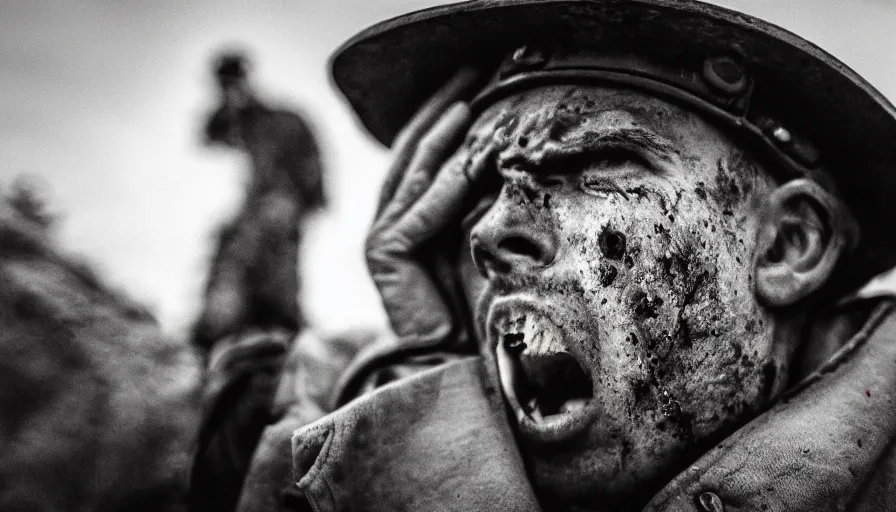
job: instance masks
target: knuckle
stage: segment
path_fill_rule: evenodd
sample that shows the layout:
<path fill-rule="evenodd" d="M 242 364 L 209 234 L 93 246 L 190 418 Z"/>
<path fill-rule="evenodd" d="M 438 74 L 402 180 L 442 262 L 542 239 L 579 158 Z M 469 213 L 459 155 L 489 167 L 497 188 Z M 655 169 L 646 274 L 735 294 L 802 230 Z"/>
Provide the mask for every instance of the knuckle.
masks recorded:
<path fill-rule="evenodd" d="M 388 245 L 384 240 L 378 238 L 374 240 L 369 239 L 365 245 L 365 259 L 369 262 L 386 262 L 394 259 Z"/>
<path fill-rule="evenodd" d="M 366 260 L 366 265 L 368 270 L 371 274 L 375 275 L 382 270 L 382 263 L 377 259 L 373 257 L 368 253 Z"/>
<path fill-rule="evenodd" d="M 393 267 L 387 259 L 379 258 L 370 258 L 366 261 L 368 270 L 373 278 L 375 284 L 380 288 L 381 283 L 377 276 L 379 276 L 390 273 Z"/>
<path fill-rule="evenodd" d="M 425 153 L 435 151 L 443 145 L 444 137 L 440 132 L 429 132 L 420 142 L 418 146 L 418 152 L 421 152 Z"/>
<path fill-rule="evenodd" d="M 379 260 L 382 256 L 381 245 L 378 237 L 373 236 L 369 236 L 365 242 L 364 249 L 365 258 L 369 261 L 374 260 Z"/>

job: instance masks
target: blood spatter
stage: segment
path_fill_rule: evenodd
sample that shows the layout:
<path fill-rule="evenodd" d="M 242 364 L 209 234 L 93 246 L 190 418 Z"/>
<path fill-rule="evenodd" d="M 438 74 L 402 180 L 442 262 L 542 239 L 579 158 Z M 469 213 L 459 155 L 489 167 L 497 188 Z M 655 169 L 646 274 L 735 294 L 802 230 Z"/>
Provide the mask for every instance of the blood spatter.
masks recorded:
<path fill-rule="evenodd" d="M 651 385 L 644 379 L 636 379 L 631 382 L 632 397 L 634 402 L 643 402 L 649 400 L 651 397 Z"/>
<path fill-rule="evenodd" d="M 603 262 L 599 268 L 599 275 L 600 283 L 603 287 L 607 287 L 613 284 L 618 274 L 618 269 L 614 266 Z"/>
<path fill-rule="evenodd" d="M 627 188 L 623 191 L 626 197 L 633 196 L 639 198 L 643 197 L 647 197 L 650 190 L 643 186 L 639 186 L 631 187 Z"/>
<path fill-rule="evenodd" d="M 702 182 L 698 182 L 697 186 L 694 191 L 697 196 L 702 200 L 706 200 L 708 196 L 707 195 L 705 188 L 705 184 Z"/>
<path fill-rule="evenodd" d="M 661 395 L 662 399 L 660 409 L 661 413 L 673 423 L 677 427 L 677 432 L 682 438 L 689 439 L 693 439 L 693 416 L 683 411 L 680 402 L 673 397 L 668 391 L 663 390 Z"/>
<path fill-rule="evenodd" d="M 641 319 L 657 318 L 659 314 L 659 309 L 663 304 L 663 299 L 659 297 L 651 297 L 642 292 L 637 294 L 636 295 L 633 305 L 633 309 L 636 316 Z"/>
<path fill-rule="evenodd" d="M 728 209 L 739 203 L 742 198 L 742 193 L 741 188 L 738 183 L 738 178 L 731 173 L 721 158 L 717 163 L 716 182 L 716 187 L 713 195 L 718 204 Z"/>
<path fill-rule="evenodd" d="M 626 238 L 624 234 L 608 227 L 603 230 L 599 237 L 599 244 L 602 254 L 609 259 L 614 260 L 621 260 L 625 254 L 626 248 Z"/>

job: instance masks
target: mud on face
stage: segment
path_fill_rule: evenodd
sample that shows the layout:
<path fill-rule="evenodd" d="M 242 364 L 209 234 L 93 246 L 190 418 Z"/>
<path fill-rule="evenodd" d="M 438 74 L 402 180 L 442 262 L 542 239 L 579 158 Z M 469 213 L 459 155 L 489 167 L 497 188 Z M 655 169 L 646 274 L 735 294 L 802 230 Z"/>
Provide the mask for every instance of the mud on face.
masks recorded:
<path fill-rule="evenodd" d="M 523 441 L 524 451 L 532 459 L 536 483 L 550 494 L 584 500 L 613 496 L 625 502 L 626 495 L 659 483 L 707 444 L 750 417 L 769 400 L 772 388 L 785 371 L 771 350 L 773 323 L 756 301 L 752 289 L 753 246 L 761 197 L 773 185 L 762 169 L 720 131 L 698 117 L 667 103 L 629 91 L 558 86 L 531 91 L 494 106 L 481 117 L 468 139 L 468 151 L 492 151 L 495 171 L 504 181 L 496 204 L 476 225 L 471 235 L 480 240 L 480 248 L 507 265 L 487 269 L 489 285 L 479 304 L 479 322 L 484 323 L 496 303 L 520 297 L 547 311 L 563 343 L 588 375 L 590 404 L 599 411 L 587 431 L 556 444 Z M 506 243 L 514 236 L 553 256 L 534 265 Z M 550 386 L 549 379 L 532 376 L 542 390 Z M 484 351 L 489 354 L 499 341 L 491 338 Z"/>

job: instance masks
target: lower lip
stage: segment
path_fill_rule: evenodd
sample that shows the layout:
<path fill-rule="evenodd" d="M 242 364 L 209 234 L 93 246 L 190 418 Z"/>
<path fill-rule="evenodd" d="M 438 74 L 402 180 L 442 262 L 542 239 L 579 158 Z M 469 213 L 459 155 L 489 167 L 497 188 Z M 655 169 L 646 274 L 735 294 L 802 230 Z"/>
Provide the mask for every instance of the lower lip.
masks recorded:
<path fill-rule="evenodd" d="M 591 399 L 582 409 L 551 415 L 538 420 L 527 414 L 518 399 L 514 385 L 516 369 L 513 357 L 507 353 L 503 343 L 498 342 L 495 349 L 501 383 L 504 395 L 516 416 L 519 431 L 521 436 L 529 441 L 541 443 L 553 443 L 567 440 L 576 436 L 587 430 L 597 417 L 598 410 L 595 402 Z"/>

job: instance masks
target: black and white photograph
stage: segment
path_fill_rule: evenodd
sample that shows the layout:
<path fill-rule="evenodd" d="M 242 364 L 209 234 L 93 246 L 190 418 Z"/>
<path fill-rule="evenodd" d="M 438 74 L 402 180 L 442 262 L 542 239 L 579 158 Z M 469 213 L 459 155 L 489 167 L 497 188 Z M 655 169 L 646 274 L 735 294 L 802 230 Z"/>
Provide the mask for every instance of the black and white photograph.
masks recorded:
<path fill-rule="evenodd" d="M 888 0 L 255 0 L 0 0 L 0 512 L 825 512 L 896 512 L 896 30 L 896 2 Z"/>

